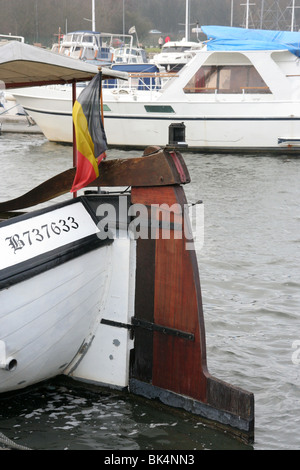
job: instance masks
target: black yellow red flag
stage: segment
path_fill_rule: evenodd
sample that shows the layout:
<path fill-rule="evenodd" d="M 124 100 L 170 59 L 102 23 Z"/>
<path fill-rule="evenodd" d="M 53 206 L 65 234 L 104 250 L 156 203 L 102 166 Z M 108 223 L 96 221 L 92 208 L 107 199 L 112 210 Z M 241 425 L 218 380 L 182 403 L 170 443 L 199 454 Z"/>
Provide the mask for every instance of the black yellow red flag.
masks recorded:
<path fill-rule="evenodd" d="M 91 81 L 85 89 L 81 92 L 74 105 L 72 113 L 76 139 L 77 157 L 76 173 L 71 192 L 75 192 L 84 187 L 96 179 L 99 175 L 99 170 L 98 166 L 100 162 L 105 156 L 105 152 L 107 149 L 107 142 L 102 120 L 101 115 L 100 99 L 101 95 L 101 73 L 98 73 Z"/>

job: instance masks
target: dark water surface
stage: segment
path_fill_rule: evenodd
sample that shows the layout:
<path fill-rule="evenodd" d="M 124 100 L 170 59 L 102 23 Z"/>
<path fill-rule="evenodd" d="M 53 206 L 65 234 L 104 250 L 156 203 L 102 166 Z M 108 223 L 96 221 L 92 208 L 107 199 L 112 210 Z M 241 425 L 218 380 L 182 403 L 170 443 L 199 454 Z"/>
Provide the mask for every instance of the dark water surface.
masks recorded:
<path fill-rule="evenodd" d="M 263 155 L 228 155 L 184 154 L 193 182 L 185 188 L 188 200 L 192 203 L 200 199 L 204 202 L 204 244 L 199 243 L 197 252 L 201 281 L 206 331 L 208 369 L 213 376 L 255 393 L 255 442 L 252 449 L 299 449 L 300 443 L 300 342 L 300 159 L 294 157 Z M 114 391 L 93 391 L 54 381 L 25 393 L 0 400 L 0 432 L 16 443 L 35 449 L 156 450 L 250 449 L 227 434 L 210 429 L 187 415 Z M 0 138 L 0 156 L 1 174 L 0 201 L 19 195 L 54 175 L 72 166 L 72 152 L 71 147 L 50 143 L 41 136 L 3 134 Z M 110 150 L 107 158 L 124 157 L 126 152 Z M 140 152 L 131 152 L 131 156 L 138 156 Z"/>

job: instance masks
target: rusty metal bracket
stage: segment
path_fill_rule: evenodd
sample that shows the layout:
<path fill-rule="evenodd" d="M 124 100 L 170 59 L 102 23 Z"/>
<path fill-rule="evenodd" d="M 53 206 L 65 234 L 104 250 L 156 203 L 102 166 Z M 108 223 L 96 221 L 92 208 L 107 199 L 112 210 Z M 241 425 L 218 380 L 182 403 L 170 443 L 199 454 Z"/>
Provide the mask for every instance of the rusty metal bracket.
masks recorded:
<path fill-rule="evenodd" d="M 101 319 L 101 324 L 103 324 L 119 328 L 124 328 L 130 330 L 133 332 L 135 328 L 141 328 L 146 329 L 150 331 L 156 331 L 166 335 L 169 335 L 184 339 L 191 341 L 194 341 L 194 333 L 186 332 L 168 327 L 163 326 L 159 325 L 143 320 L 132 317 L 131 322 L 133 323 L 129 324 L 114 321 L 106 319 Z"/>

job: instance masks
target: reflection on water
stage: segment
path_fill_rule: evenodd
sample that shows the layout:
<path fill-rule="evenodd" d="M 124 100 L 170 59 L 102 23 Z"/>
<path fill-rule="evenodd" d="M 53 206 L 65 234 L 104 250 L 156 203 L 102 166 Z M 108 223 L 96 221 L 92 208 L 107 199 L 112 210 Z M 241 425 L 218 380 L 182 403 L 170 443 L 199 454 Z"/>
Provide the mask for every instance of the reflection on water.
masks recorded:
<path fill-rule="evenodd" d="M 297 449 L 300 420 L 300 365 L 293 360 L 293 344 L 300 339 L 300 234 L 300 208 L 299 159 L 283 156 L 184 154 L 193 181 L 185 189 L 189 203 L 203 199 L 205 218 L 204 246 L 197 253 L 201 280 L 206 330 L 208 366 L 211 373 L 220 379 L 255 393 L 255 449 Z M 190 449 L 234 449 L 247 448 L 226 434 L 210 430 L 198 421 L 123 394 L 110 392 L 94 392 L 54 383 L 9 400 L 0 400 L 0 432 L 31 448 L 50 449 Z M 72 166 L 72 147 L 49 143 L 41 136 L 16 136 L 0 135 L 0 156 L 1 172 L 0 201 L 17 196 L 56 174 Z M 124 157 L 127 152 L 110 150 L 107 158 Z M 139 156 L 140 152 L 131 152 L 131 156 Z"/>
<path fill-rule="evenodd" d="M 198 420 L 180 412 L 174 412 L 163 406 L 151 403 L 123 392 L 91 391 L 84 388 L 74 388 L 73 383 L 61 384 L 57 380 L 33 390 L 29 393 L 14 396 L 0 402 L 2 410 L 0 424 L 2 433 L 17 443 L 24 445 L 32 449 L 73 450 L 163 450 L 170 449 L 175 450 L 244 449 L 251 448 L 224 433 L 216 430 L 209 429 Z"/>

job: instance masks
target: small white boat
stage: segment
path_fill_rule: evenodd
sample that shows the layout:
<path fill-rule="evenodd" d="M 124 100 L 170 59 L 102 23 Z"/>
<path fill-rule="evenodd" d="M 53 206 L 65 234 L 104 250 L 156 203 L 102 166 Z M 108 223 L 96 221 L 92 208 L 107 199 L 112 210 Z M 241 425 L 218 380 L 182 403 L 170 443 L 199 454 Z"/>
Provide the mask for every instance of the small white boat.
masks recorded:
<path fill-rule="evenodd" d="M 190 412 L 214 426 L 218 426 L 251 441 L 254 435 L 254 395 L 216 379 L 207 371 L 205 334 L 199 274 L 184 186 L 189 183 L 190 177 L 182 156 L 175 150 L 166 151 L 153 146 L 146 149 L 141 157 L 102 161 L 99 168 L 99 177 L 87 185 L 90 191 L 60 203 L 54 203 L 45 208 L 32 210 L 36 205 L 71 191 L 77 168 L 71 168 L 12 200 L 0 202 L 0 393 L 17 391 L 59 375 L 85 383 L 119 389 L 150 399 L 157 399 L 167 405 Z M 85 63 L 24 45 L 20 48 L 13 43 L 9 48 L 0 48 L 0 79 L 5 80 L 7 87 L 41 83 L 54 81 L 71 80 L 75 99 L 75 80 L 89 81 L 99 70 Z M 117 74 L 102 69 L 103 79 L 107 73 Z M 109 191 L 101 193 L 99 187 Z"/>
<path fill-rule="evenodd" d="M 146 51 L 142 48 L 124 45 L 120 47 L 115 49 L 114 52 L 113 62 L 117 64 L 121 63 L 130 64 L 141 64 L 139 63 L 146 64 L 148 61 Z"/>
<path fill-rule="evenodd" d="M 147 57 L 144 49 L 133 46 L 133 36 L 130 34 L 116 34 L 83 30 L 85 31 L 76 31 L 65 34 L 60 42 L 52 45 L 52 52 L 64 55 L 75 59 L 79 59 L 98 66 L 107 66 L 116 63 L 147 63 Z"/>
<path fill-rule="evenodd" d="M 5 87 L 4 83 L 0 83 L 0 132 L 18 132 L 37 132 L 37 127 L 32 119 L 28 115 L 21 106 L 17 103 L 15 98 L 9 93 L 5 91 Z M 6 35 L 0 34 L 0 46 L 8 43 L 12 41 L 17 41 L 24 43 L 26 39 L 22 36 Z"/>
<path fill-rule="evenodd" d="M 34 121 L 16 101 L 15 97 L 9 93 L 4 91 L 0 90 L 0 134 L 3 132 L 33 133 L 41 133 L 41 131 L 35 123 Z"/>
<path fill-rule="evenodd" d="M 89 31 L 84 30 L 82 31 L 76 31 L 65 34 L 60 42 L 52 46 L 52 52 L 64 55 L 75 59 L 79 59 L 84 61 L 89 60 L 97 60 L 100 65 L 104 65 L 111 64 L 113 60 L 113 52 L 114 50 L 111 43 L 113 37 L 109 36 L 104 38 L 99 32 Z"/>
<path fill-rule="evenodd" d="M 204 47 L 202 43 L 198 42 L 189 41 L 185 41 L 185 38 L 180 41 L 170 41 L 164 44 L 160 53 L 153 56 L 152 62 L 157 65 L 163 67 L 168 71 L 173 72 L 177 72 L 186 64 L 193 58 L 196 52 Z"/>
<path fill-rule="evenodd" d="M 300 83 L 298 50 L 295 44 L 299 41 L 300 33 L 284 33 L 274 32 L 274 36 L 283 38 L 279 41 L 263 40 L 265 32 L 235 28 L 221 28 L 222 36 L 252 34 L 251 39 L 215 39 L 208 42 L 206 48 L 199 51 L 178 73 L 159 80 L 158 74 L 153 75 L 147 88 L 142 89 L 135 85 L 139 82 L 137 75 L 131 88 L 123 82 L 115 89 L 103 89 L 105 103 L 104 114 L 107 138 L 110 147 L 141 148 L 151 144 L 162 146 L 178 143 L 190 151 L 247 152 L 298 152 L 300 144 Z M 71 92 L 66 89 L 35 88 L 14 91 L 14 95 L 39 126 L 49 140 L 72 143 Z M 211 37 L 218 35 L 219 27 L 201 27 Z"/>

